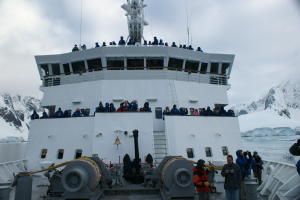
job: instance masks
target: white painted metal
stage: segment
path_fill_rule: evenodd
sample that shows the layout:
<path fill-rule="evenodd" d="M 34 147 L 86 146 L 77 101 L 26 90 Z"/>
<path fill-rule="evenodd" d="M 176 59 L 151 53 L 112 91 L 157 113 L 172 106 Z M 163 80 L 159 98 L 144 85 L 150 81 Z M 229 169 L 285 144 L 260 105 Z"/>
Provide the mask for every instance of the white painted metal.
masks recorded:
<path fill-rule="evenodd" d="M 76 150 L 80 149 L 83 151 L 83 155 L 90 156 L 97 154 L 106 163 L 116 163 L 121 162 L 125 154 L 129 154 L 131 158 L 134 158 L 134 144 L 132 135 L 132 131 L 135 129 L 139 130 L 139 137 L 140 155 L 142 159 L 149 153 L 154 154 L 153 143 L 153 120 L 152 113 L 141 113 L 106 113 L 98 114 L 94 117 L 56 119 L 36 120 L 31 123 L 31 130 L 29 138 L 29 145 L 27 149 L 26 159 L 31 161 L 27 165 L 30 170 L 41 169 L 44 164 L 58 163 L 74 159 Z M 64 154 L 63 159 L 57 159 L 58 149 L 64 149 Z M 40 158 L 42 148 L 43 149 L 47 149 L 47 155 L 45 159 Z M 117 146 L 114 143 L 117 137 L 121 140 L 121 144 Z"/>
<path fill-rule="evenodd" d="M 12 183 L 12 182 L 14 179 L 14 175 L 20 173 L 20 172 L 24 172 L 26 170 L 25 165 L 25 160 L 15 160 L 15 161 L 0 163 L 0 184 L 3 183 Z"/>
<path fill-rule="evenodd" d="M 8 162 L 13 161 L 20 160 L 24 159 L 25 155 L 26 145 L 27 147 L 27 142 L 21 142 L 19 143 L 0 143 L 0 163 Z"/>
<path fill-rule="evenodd" d="M 262 185 L 258 188 L 261 196 L 268 200 L 278 200 L 276 199 L 285 200 L 300 200 L 300 177 L 298 174 L 295 166 L 291 164 L 274 162 L 270 161 L 264 161 L 265 163 L 263 173 L 263 181 Z"/>
<path fill-rule="evenodd" d="M 182 156 L 187 157 L 187 148 L 193 148 L 195 158 L 190 158 L 195 161 L 201 158 L 202 159 L 213 162 L 216 161 L 223 161 L 226 159 L 226 155 L 223 155 L 222 146 L 228 147 L 229 153 L 233 155 L 235 154 L 234 152 L 238 149 L 242 149 L 242 143 L 240 135 L 240 131 L 237 117 L 216 117 L 182 116 L 165 116 L 166 126 L 166 133 L 168 144 L 168 153 L 171 155 L 178 155 Z M 210 147 L 212 151 L 212 157 L 207 157 L 205 151 L 205 147 Z"/>

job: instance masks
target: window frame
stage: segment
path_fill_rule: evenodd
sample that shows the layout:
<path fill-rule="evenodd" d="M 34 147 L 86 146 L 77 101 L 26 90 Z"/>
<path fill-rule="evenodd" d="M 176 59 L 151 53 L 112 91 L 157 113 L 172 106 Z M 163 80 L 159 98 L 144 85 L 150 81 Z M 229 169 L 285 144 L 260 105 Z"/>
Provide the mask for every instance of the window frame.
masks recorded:
<path fill-rule="evenodd" d="M 221 147 L 223 156 L 228 156 L 229 155 L 229 151 L 227 146 L 223 146 Z M 227 154 L 224 153 L 227 152 Z"/>
<path fill-rule="evenodd" d="M 151 70 L 160 70 L 164 68 L 164 57 L 146 57 L 146 69 Z M 150 61 L 151 61 L 158 61 L 162 62 L 161 61 L 163 62 L 158 64 L 150 63 Z"/>
<path fill-rule="evenodd" d="M 40 158 L 42 159 L 46 159 L 48 151 L 48 149 L 41 149 Z"/>
<path fill-rule="evenodd" d="M 199 66 L 200 62 L 198 61 L 188 60 L 187 59 L 185 63 L 185 67 L 184 71 L 190 73 L 198 73 L 199 69 Z M 194 64 L 197 65 L 197 68 L 193 69 L 195 66 L 191 66 Z"/>
<path fill-rule="evenodd" d="M 83 151 L 82 149 L 76 149 L 75 152 L 75 157 L 73 158 L 77 159 L 81 157 L 82 157 Z M 80 156 L 78 156 L 78 153 L 80 153 Z M 79 152 L 80 151 L 82 152 Z"/>
<path fill-rule="evenodd" d="M 57 159 L 62 160 L 64 156 L 64 149 L 58 149 L 57 152 Z"/>
<path fill-rule="evenodd" d="M 187 157 L 191 159 L 194 158 L 195 158 L 194 149 L 192 148 L 188 148 L 186 149 Z M 190 150 L 190 151 L 189 152 L 189 150 Z"/>
<path fill-rule="evenodd" d="M 168 70 L 177 71 L 182 71 L 184 66 L 183 63 L 184 65 L 184 59 L 180 58 L 176 58 L 170 57 L 168 61 Z M 181 62 L 181 66 L 175 66 L 176 64 L 176 62 Z M 170 62 L 171 60 L 175 62 Z M 170 65 L 172 64 L 173 66 Z"/>
<path fill-rule="evenodd" d="M 212 148 L 210 147 L 205 147 L 205 153 L 206 157 L 213 157 L 213 155 Z"/>

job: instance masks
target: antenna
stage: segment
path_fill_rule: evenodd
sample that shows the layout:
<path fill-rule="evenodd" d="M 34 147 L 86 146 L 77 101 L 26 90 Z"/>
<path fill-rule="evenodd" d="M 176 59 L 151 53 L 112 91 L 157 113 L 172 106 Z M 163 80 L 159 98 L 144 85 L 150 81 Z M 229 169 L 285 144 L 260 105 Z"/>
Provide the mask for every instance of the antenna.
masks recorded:
<path fill-rule="evenodd" d="M 83 19 L 82 21 L 83 17 L 83 0 L 81 0 L 81 4 L 80 9 L 81 9 L 80 14 L 81 12 L 80 21 L 80 35 L 79 40 L 80 40 L 79 44 L 79 48 L 81 48 L 82 38 L 82 29 Z"/>
<path fill-rule="evenodd" d="M 189 45 L 193 44 L 192 43 L 192 39 L 191 28 L 189 16 L 189 0 L 185 0 L 186 14 L 186 20 L 187 20 L 186 22 L 187 28 L 188 44 Z"/>

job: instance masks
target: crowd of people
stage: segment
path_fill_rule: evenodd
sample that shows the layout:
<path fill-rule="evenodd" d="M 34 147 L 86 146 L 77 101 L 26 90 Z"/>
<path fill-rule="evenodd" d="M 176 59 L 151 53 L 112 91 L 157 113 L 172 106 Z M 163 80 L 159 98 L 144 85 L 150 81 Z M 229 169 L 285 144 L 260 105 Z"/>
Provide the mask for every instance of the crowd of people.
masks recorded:
<path fill-rule="evenodd" d="M 172 110 L 168 106 L 163 110 L 163 115 L 180 115 L 203 116 L 227 116 L 234 117 L 235 115 L 234 111 L 230 110 L 226 111 L 223 107 L 219 108 L 215 108 L 211 111 L 210 107 L 204 108 L 192 108 L 188 109 L 184 107 L 177 108 L 177 105 L 173 105 Z M 153 112 L 148 102 L 144 103 L 143 107 L 139 108 L 138 103 L 136 100 L 130 102 L 126 100 L 126 101 L 121 102 L 118 108 L 114 107 L 114 103 L 105 103 L 99 102 L 99 104 L 96 108 L 94 113 L 109 112 Z M 32 120 L 38 119 L 53 118 L 57 118 L 80 117 L 86 117 L 90 115 L 90 109 L 76 109 L 74 113 L 70 110 L 66 110 L 62 111 L 59 107 L 58 110 L 53 113 L 49 115 L 46 111 L 43 112 L 41 117 L 35 110 L 31 116 Z"/>
<path fill-rule="evenodd" d="M 184 107 L 177 108 L 177 105 L 173 105 L 172 109 L 171 110 L 168 106 L 164 108 L 163 115 L 182 115 L 201 116 L 226 116 L 235 117 L 235 115 L 234 111 L 230 109 L 227 111 L 222 107 L 219 108 L 215 107 L 212 111 L 210 107 L 204 108 L 198 108 L 200 109 L 194 108 L 190 108 L 190 110 Z"/>
<path fill-rule="evenodd" d="M 121 103 L 120 102 L 120 107 L 116 109 L 113 103 L 105 103 L 105 106 L 101 101 L 98 106 L 97 108 L 96 106 L 95 113 L 104 112 L 152 112 L 149 102 L 145 102 L 143 106 L 144 107 L 139 108 L 138 106 L 138 102 L 135 100 L 131 102 L 125 101 Z M 61 108 L 57 108 L 59 109 L 53 113 L 49 115 L 46 111 L 43 111 L 42 116 L 38 116 L 40 115 L 34 110 L 32 115 L 31 116 L 31 120 L 40 119 L 55 118 L 59 118 L 80 117 L 85 117 L 90 116 L 90 109 L 81 109 L 77 108 L 73 113 L 73 115 L 71 110 L 65 110 L 64 112 Z"/>
<path fill-rule="evenodd" d="M 251 152 L 239 150 L 236 153 L 237 156 L 236 163 L 234 163 L 233 156 L 228 154 L 227 159 L 227 164 L 224 165 L 222 169 L 221 174 L 225 179 L 224 186 L 226 198 L 228 200 L 233 200 L 246 199 L 244 184 L 244 180 L 250 177 L 252 170 L 259 185 L 262 183 L 261 176 L 263 168 L 263 162 L 261 158 L 256 151 L 252 156 Z M 205 166 L 205 161 L 201 159 L 197 161 L 197 166 L 193 168 L 193 182 L 195 186 L 199 196 L 199 200 L 209 200 L 209 194 L 216 189 L 210 184 L 209 177 L 209 173 L 216 173 L 213 171 L 209 171 Z"/>
<path fill-rule="evenodd" d="M 154 36 L 153 41 L 150 41 L 144 40 L 143 45 L 146 46 L 168 46 L 176 48 L 180 48 L 190 50 L 194 50 L 194 48 L 192 46 L 192 45 L 181 44 L 177 45 L 174 41 L 170 46 L 166 41 L 165 43 L 162 39 L 158 39 L 156 36 L 155 38 Z M 131 46 L 136 44 L 136 42 L 131 39 L 130 38 L 127 42 L 125 41 L 123 36 L 121 36 L 119 42 L 118 42 L 118 46 L 123 46 L 128 45 L 126 46 Z M 84 43 L 79 49 L 78 45 L 75 44 L 72 50 L 72 52 L 83 50 L 86 50 L 86 46 Z M 95 43 L 95 48 L 101 47 L 105 47 L 107 46 L 106 42 L 103 42 L 101 46 L 100 46 L 98 42 Z M 115 41 L 113 41 L 108 43 L 111 46 L 116 46 L 117 44 Z M 196 51 L 203 52 L 203 50 L 199 47 L 197 47 Z"/>
<path fill-rule="evenodd" d="M 45 111 L 44 110 L 41 116 L 35 111 L 33 111 L 33 114 L 31 116 L 31 120 L 41 119 L 54 118 L 61 118 L 78 117 L 88 117 L 90 113 L 90 109 L 81 109 L 77 108 L 72 114 L 72 111 L 70 110 L 64 110 L 64 111 L 60 108 L 58 108 L 58 110 L 51 114 L 49 114 Z"/>
<path fill-rule="evenodd" d="M 137 111 L 144 112 L 150 112 L 152 111 L 150 106 L 149 103 L 150 102 L 145 102 L 143 106 L 144 107 L 139 108 L 138 106 L 138 102 L 135 100 L 134 100 L 131 102 L 130 102 L 126 100 L 126 101 L 121 102 L 119 108 L 117 109 L 115 108 L 113 103 L 105 103 L 105 107 L 102 102 L 99 102 L 98 108 L 97 106 L 95 112 L 95 113 L 102 112 L 139 112 Z"/>

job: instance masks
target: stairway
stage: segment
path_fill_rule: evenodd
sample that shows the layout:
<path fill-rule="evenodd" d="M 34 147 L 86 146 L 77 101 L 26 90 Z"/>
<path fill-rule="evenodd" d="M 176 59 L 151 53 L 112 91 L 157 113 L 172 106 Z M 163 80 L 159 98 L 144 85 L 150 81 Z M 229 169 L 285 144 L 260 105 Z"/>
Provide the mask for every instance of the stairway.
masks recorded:
<path fill-rule="evenodd" d="M 165 132 L 154 132 L 154 154 L 155 152 L 154 158 L 157 163 L 160 163 L 167 154 L 167 144 Z"/>

